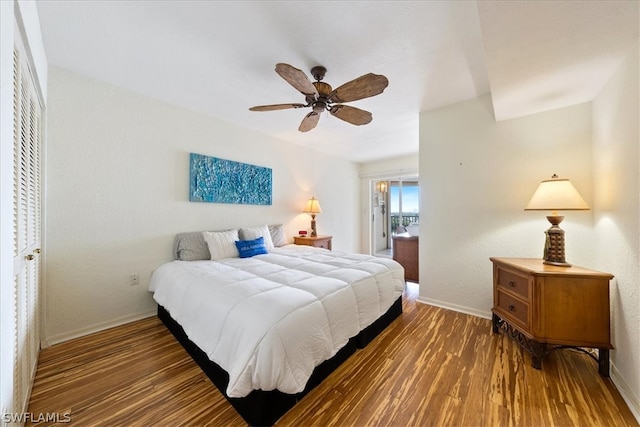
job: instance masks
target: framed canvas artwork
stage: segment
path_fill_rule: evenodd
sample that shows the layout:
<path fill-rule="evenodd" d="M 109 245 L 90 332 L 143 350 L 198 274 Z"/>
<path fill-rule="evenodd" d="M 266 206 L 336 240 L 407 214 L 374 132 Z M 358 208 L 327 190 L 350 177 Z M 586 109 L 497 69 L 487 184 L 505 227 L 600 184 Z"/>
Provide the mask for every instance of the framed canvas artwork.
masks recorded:
<path fill-rule="evenodd" d="M 272 169 L 268 168 L 199 154 L 190 153 L 190 184 L 189 201 L 194 202 L 225 203 L 237 204 L 272 205 Z"/>

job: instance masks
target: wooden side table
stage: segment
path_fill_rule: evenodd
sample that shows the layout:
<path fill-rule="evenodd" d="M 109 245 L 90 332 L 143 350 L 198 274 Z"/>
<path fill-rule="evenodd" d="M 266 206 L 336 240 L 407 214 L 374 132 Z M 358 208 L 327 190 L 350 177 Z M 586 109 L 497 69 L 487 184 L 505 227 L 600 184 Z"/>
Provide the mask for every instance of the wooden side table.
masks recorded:
<path fill-rule="evenodd" d="M 299 245 L 304 245 L 324 248 L 330 250 L 332 249 L 332 236 L 326 236 L 306 237 L 294 236 L 294 244 Z"/>
<path fill-rule="evenodd" d="M 495 334 L 502 328 L 532 356 L 532 366 L 537 369 L 541 368 L 542 360 L 550 351 L 563 348 L 598 348 L 597 360 L 591 353 L 585 352 L 598 361 L 600 376 L 609 377 L 609 352 L 612 347 L 610 337 L 610 318 L 609 283 L 613 275 L 576 266 L 562 267 L 543 264 L 542 259 L 516 258 L 490 258 L 493 263 L 493 288 L 492 329 Z"/>
<path fill-rule="evenodd" d="M 392 235 L 393 247 L 393 258 L 404 267 L 405 275 L 405 281 L 419 282 L 419 236 L 401 235 Z"/>

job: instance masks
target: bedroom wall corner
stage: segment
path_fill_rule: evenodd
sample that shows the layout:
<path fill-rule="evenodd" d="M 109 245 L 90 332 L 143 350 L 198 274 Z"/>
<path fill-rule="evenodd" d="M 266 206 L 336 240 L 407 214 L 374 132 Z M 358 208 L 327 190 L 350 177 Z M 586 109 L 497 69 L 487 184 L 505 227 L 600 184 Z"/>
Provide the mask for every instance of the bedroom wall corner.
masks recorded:
<path fill-rule="evenodd" d="M 610 291 L 613 350 L 611 354 L 612 378 L 636 418 L 640 423 L 640 167 L 640 40 L 636 42 L 626 59 L 597 96 L 593 103 L 593 135 L 595 238 L 596 268 L 613 274 Z"/>
<path fill-rule="evenodd" d="M 500 122 L 495 122 L 490 95 L 424 113 L 420 116 L 420 188 L 421 194 L 420 249 L 420 301 L 488 318 L 492 304 L 492 265 L 488 257 L 542 257 L 544 232 L 549 226 L 543 212 L 525 212 L 524 208 L 541 180 L 549 178 L 554 172 L 571 180 L 587 202 L 591 204 L 591 104 L 585 104 Z M 566 232 L 567 260 L 578 265 L 590 266 L 593 256 L 592 239 L 592 211 L 568 213 L 562 225 Z"/>
<path fill-rule="evenodd" d="M 318 233 L 334 235 L 333 249 L 356 251 L 359 241 L 359 205 L 352 202 L 360 196 L 357 165 L 232 124 L 147 97 L 52 66 L 49 70 L 49 96 L 46 192 L 47 216 L 45 226 L 47 245 L 47 264 L 44 273 L 47 286 L 46 337 L 51 344 L 152 314 L 156 307 L 147 288 L 152 271 L 163 263 L 172 259 L 172 245 L 175 234 L 186 231 L 215 230 L 284 222 L 290 242 L 297 230 L 310 228 L 310 217 L 301 212 L 307 199 L 314 195 L 322 202 L 323 212 L 318 218 Z M 188 202 L 189 158 L 191 152 L 272 168 L 273 174 L 273 204 L 268 206 Z M 131 287 L 129 277 L 133 274 L 139 274 L 140 284 Z"/>

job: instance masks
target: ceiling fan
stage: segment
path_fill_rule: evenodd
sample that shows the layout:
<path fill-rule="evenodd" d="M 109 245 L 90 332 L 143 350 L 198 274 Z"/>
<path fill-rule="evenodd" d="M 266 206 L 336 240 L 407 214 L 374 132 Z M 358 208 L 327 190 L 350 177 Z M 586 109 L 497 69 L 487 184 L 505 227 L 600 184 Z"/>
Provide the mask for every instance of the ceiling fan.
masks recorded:
<path fill-rule="evenodd" d="M 249 111 L 270 111 L 286 109 L 312 107 L 312 111 L 305 116 L 297 130 L 305 133 L 315 128 L 323 111 L 327 111 L 334 116 L 354 125 L 364 125 L 372 122 L 372 113 L 355 107 L 341 104 L 374 96 L 382 93 L 388 85 L 388 80 L 385 76 L 369 73 L 343 84 L 334 90 L 329 84 L 322 82 L 327 70 L 322 66 L 316 66 L 311 69 L 311 73 L 316 80 L 312 83 L 304 72 L 290 65 L 283 63 L 278 63 L 274 69 L 280 76 L 305 96 L 305 103 L 294 103 L 267 105 L 251 107 Z"/>

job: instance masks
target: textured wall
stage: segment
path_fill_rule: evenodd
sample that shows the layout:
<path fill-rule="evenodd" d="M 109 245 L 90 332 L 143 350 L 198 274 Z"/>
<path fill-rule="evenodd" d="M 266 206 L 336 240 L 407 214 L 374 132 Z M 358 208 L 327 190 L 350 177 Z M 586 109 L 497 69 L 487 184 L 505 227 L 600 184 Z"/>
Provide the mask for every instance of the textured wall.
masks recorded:
<path fill-rule="evenodd" d="M 359 246 L 359 229 L 352 224 L 359 222 L 359 205 L 352 202 L 359 198 L 359 179 L 355 163 L 335 158 L 212 118 L 166 104 L 56 68 L 50 68 L 48 136 L 46 155 L 46 214 L 45 233 L 46 338 L 54 342 L 149 314 L 155 307 L 146 286 L 153 269 L 171 258 L 173 238 L 176 233 L 184 231 L 210 230 L 284 222 L 290 239 L 297 230 L 310 228 L 310 216 L 301 213 L 305 200 L 314 195 L 321 201 L 323 213 L 317 217 L 319 234 L 332 234 L 334 249 L 356 251 Z M 190 152 L 273 168 L 273 206 L 198 203 L 188 202 Z M 140 274 L 140 286 L 129 286 L 130 274 Z"/>
<path fill-rule="evenodd" d="M 597 97 L 593 104 L 593 136 L 595 229 L 596 233 L 596 261 L 599 269 L 610 272 L 616 276 L 612 282 L 611 293 L 613 345 L 616 349 L 612 352 L 613 378 L 640 421 L 640 193 L 640 140 L 639 119 L 640 115 L 639 98 L 639 49 L 636 45 L 623 64 Z"/>
<path fill-rule="evenodd" d="M 420 297 L 429 302 L 489 318 L 492 304 L 492 266 L 489 260 L 491 256 L 541 258 L 545 231 L 550 226 L 545 217 L 548 213 L 523 210 L 541 180 L 550 178 L 553 173 L 570 179 L 589 205 L 591 201 L 591 105 L 586 104 L 495 123 L 490 98 L 486 96 L 422 114 L 420 120 L 420 182 L 421 186 Z M 592 265 L 592 211 L 566 212 L 562 227 L 566 233 L 566 258 L 569 263 L 587 266 Z"/>

